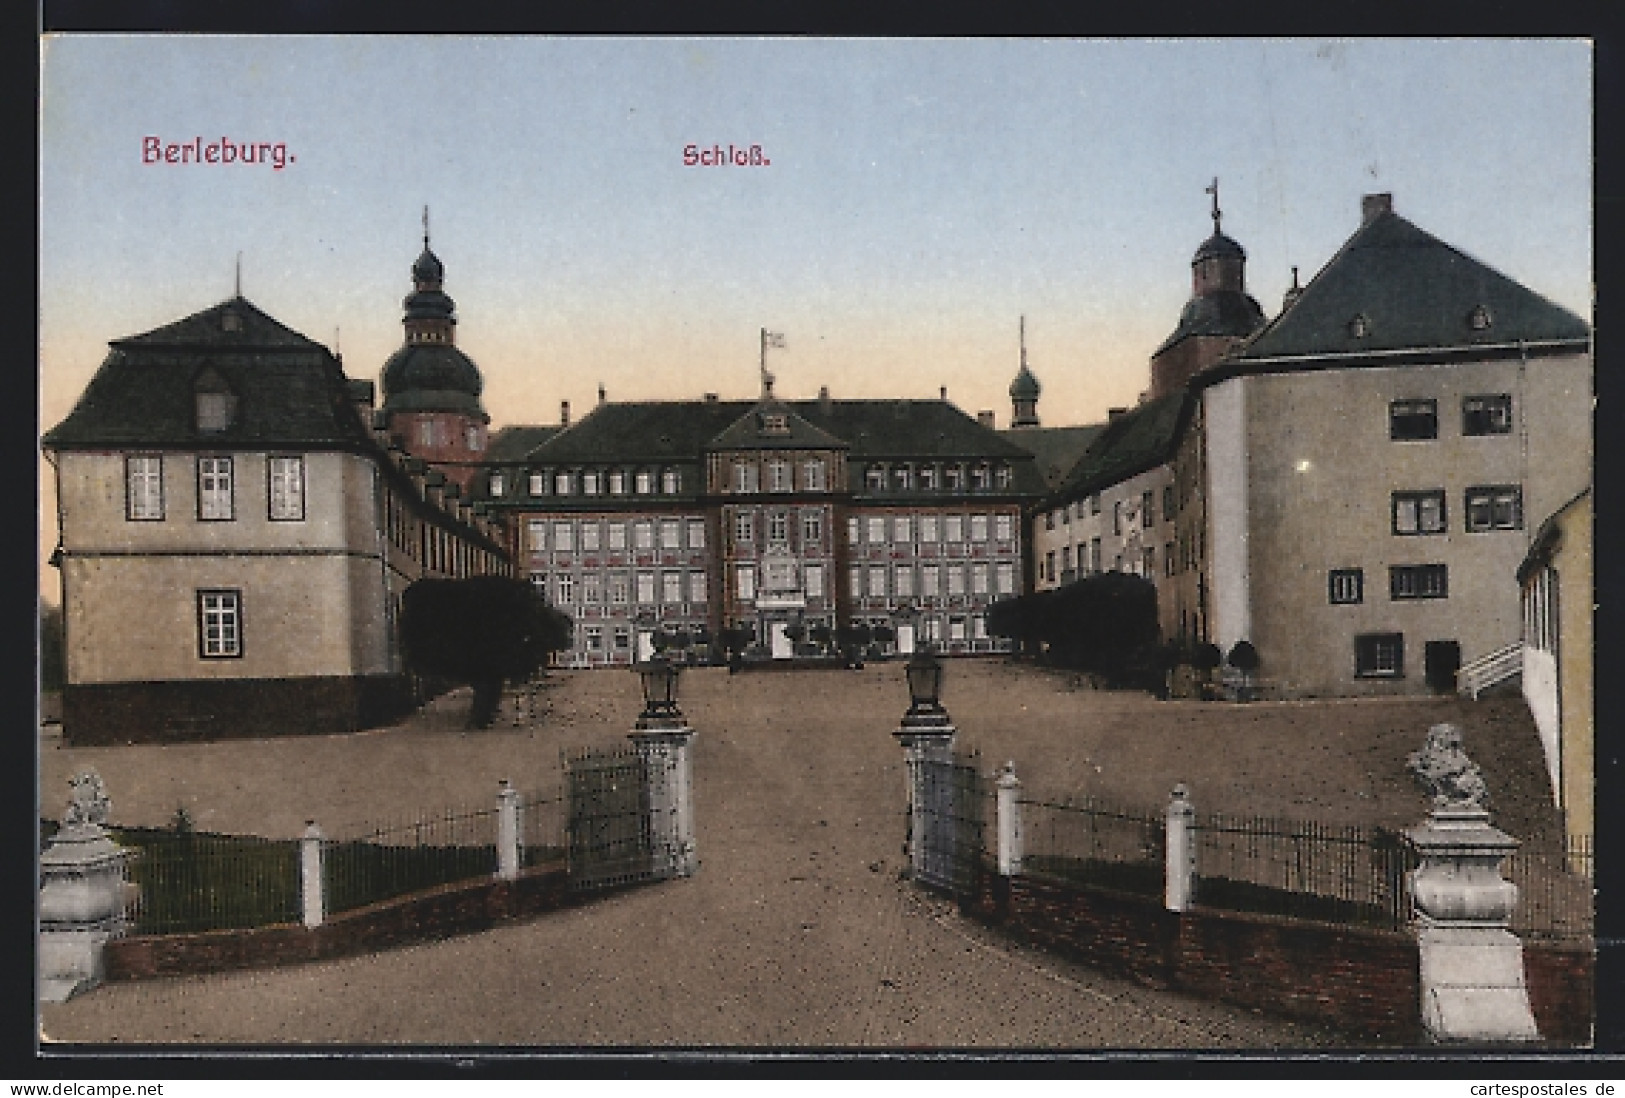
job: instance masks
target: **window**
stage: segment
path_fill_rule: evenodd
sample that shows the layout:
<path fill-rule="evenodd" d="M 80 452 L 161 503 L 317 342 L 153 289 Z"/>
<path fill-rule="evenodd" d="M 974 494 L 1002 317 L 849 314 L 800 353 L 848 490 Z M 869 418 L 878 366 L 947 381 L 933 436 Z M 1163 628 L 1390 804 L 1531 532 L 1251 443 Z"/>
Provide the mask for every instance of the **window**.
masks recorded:
<path fill-rule="evenodd" d="M 201 391 L 196 393 L 196 419 L 198 432 L 214 433 L 226 430 L 231 424 L 236 398 L 228 391 Z"/>
<path fill-rule="evenodd" d="M 268 458 L 268 518 L 273 521 L 303 521 L 305 517 L 304 490 L 304 462 L 302 458 L 285 456 Z"/>
<path fill-rule="evenodd" d="M 587 471 L 582 473 L 582 490 L 584 495 L 597 496 L 600 492 L 600 474 L 595 471 Z"/>
<path fill-rule="evenodd" d="M 530 496 L 535 497 L 543 496 L 546 491 L 546 478 L 543 473 L 533 472 L 528 475 L 528 491 Z M 499 489 L 495 485 L 492 489 L 492 495 L 500 495 Z"/>
<path fill-rule="evenodd" d="M 1010 466 L 1002 464 L 997 468 L 996 475 L 996 479 L 997 487 L 1001 489 L 1007 489 L 1011 487 L 1013 482 L 1013 471 Z"/>
<path fill-rule="evenodd" d="M 636 470 L 634 481 L 636 493 L 642 495 L 650 494 L 653 490 L 653 480 L 652 473 L 645 469 Z"/>
<path fill-rule="evenodd" d="M 908 565 L 900 565 L 895 568 L 894 579 L 894 594 L 902 599 L 914 596 L 913 571 Z"/>
<path fill-rule="evenodd" d="M 819 599 L 824 597 L 824 569 L 822 564 L 807 564 L 803 570 L 804 592 L 805 596 L 810 599 Z"/>
<path fill-rule="evenodd" d="M 950 564 L 947 569 L 947 593 L 951 596 L 962 596 L 965 592 L 965 567 L 961 564 Z"/>
<path fill-rule="evenodd" d="M 704 604 L 707 598 L 706 583 L 706 576 L 704 572 L 696 570 L 688 573 L 689 584 L 689 602 L 697 604 Z"/>
<path fill-rule="evenodd" d="M 754 545 L 754 528 L 753 515 L 746 513 L 736 513 L 734 520 L 734 538 L 736 545 L 749 546 Z"/>
<path fill-rule="evenodd" d="M 882 516 L 869 516 L 867 523 L 867 539 L 870 544 L 881 544 L 885 542 L 886 519 Z"/>
<path fill-rule="evenodd" d="M 899 465 L 893 468 L 893 477 L 894 487 L 900 491 L 909 491 L 912 486 L 912 474 L 911 467 L 906 465 Z"/>
<path fill-rule="evenodd" d="M 704 549 L 706 542 L 704 520 L 692 519 L 687 521 L 687 540 L 689 549 Z"/>
<path fill-rule="evenodd" d="M 204 521 L 228 521 L 233 519 L 232 459 L 228 457 L 199 457 L 197 466 L 198 486 L 198 519 Z"/>
<path fill-rule="evenodd" d="M 652 521 L 647 520 L 638 520 L 633 524 L 634 549 L 652 549 L 654 542 L 654 533 Z"/>
<path fill-rule="evenodd" d="M 809 545 L 816 544 L 822 540 L 822 514 L 816 511 L 804 511 L 801 515 L 803 544 Z"/>
<path fill-rule="evenodd" d="M 761 432 L 765 434 L 774 434 L 781 435 L 788 434 L 790 430 L 787 413 L 762 413 L 761 420 Z"/>
<path fill-rule="evenodd" d="M 971 540 L 977 542 L 984 542 L 988 540 L 989 528 L 989 519 L 987 515 L 978 514 L 970 516 L 970 532 Z"/>
<path fill-rule="evenodd" d="M 853 598 L 859 598 L 862 594 L 861 569 L 856 566 L 849 567 L 849 595 Z"/>
<path fill-rule="evenodd" d="M 1404 668 L 1403 635 L 1398 633 L 1360 635 L 1355 637 L 1356 660 L 1356 676 L 1363 678 L 1403 678 Z"/>
<path fill-rule="evenodd" d="M 987 595 L 989 590 L 989 565 L 985 562 L 977 562 L 971 565 L 971 589 L 973 595 Z"/>
<path fill-rule="evenodd" d="M 803 486 L 806 491 L 822 491 L 826 488 L 824 462 L 817 460 L 811 460 L 803 463 Z"/>
<path fill-rule="evenodd" d="M 1463 436 L 1473 436 L 1508 434 L 1512 429 L 1512 399 L 1510 394 L 1470 395 L 1463 399 Z"/>
<path fill-rule="evenodd" d="M 939 594 L 939 566 L 935 564 L 922 564 L 920 572 L 920 594 L 927 597 L 934 598 Z"/>
<path fill-rule="evenodd" d="M 856 545 L 860 539 L 860 520 L 856 517 L 848 517 L 847 522 L 847 541 L 849 545 Z"/>
<path fill-rule="evenodd" d="M 1155 576 L 1155 546 L 1145 546 L 1142 550 L 1141 568 L 1139 574 L 1148 578 Z"/>
<path fill-rule="evenodd" d="M 950 641 L 965 641 L 967 634 L 965 617 L 958 615 L 950 616 L 948 633 Z"/>
<path fill-rule="evenodd" d="M 655 600 L 655 574 L 651 571 L 638 571 L 636 575 L 636 601 L 640 604 L 653 604 Z"/>
<path fill-rule="evenodd" d="M 919 518 L 919 534 L 921 542 L 937 542 L 939 534 L 939 521 L 936 515 L 924 515 Z"/>
<path fill-rule="evenodd" d="M 548 599 L 548 574 L 544 572 L 531 572 L 529 578 L 531 584 L 534 589 L 544 600 Z"/>
<path fill-rule="evenodd" d="M 786 461 L 776 460 L 768 463 L 769 490 L 773 492 L 788 492 L 793 490 L 793 477 L 791 464 Z"/>
<path fill-rule="evenodd" d="M 574 602 L 574 576 L 567 572 L 561 572 L 555 577 L 556 605 L 567 605 Z"/>
<path fill-rule="evenodd" d="M 607 545 L 610 550 L 625 550 L 627 532 L 625 522 L 610 522 L 607 528 Z"/>
<path fill-rule="evenodd" d="M 1142 493 L 1140 510 L 1141 524 L 1143 528 L 1150 528 L 1154 522 L 1154 494 L 1151 490 L 1147 490 Z"/>
<path fill-rule="evenodd" d="M 736 462 L 733 467 L 733 491 L 737 493 L 753 493 L 758 490 L 759 478 L 758 466 L 744 462 Z"/>
<path fill-rule="evenodd" d="M 161 521 L 164 517 L 164 503 L 162 489 L 162 459 L 159 455 L 147 456 L 131 456 L 126 458 L 126 512 L 128 521 Z"/>
<path fill-rule="evenodd" d="M 919 468 L 919 486 L 921 490 L 931 491 L 937 489 L 937 470 L 935 466 L 925 465 Z"/>
<path fill-rule="evenodd" d="M 597 551 L 600 547 L 601 540 L 600 527 L 596 521 L 586 521 L 581 524 L 579 533 L 580 549 L 584 551 Z"/>
<path fill-rule="evenodd" d="M 418 425 L 418 443 L 423 446 L 432 446 L 436 444 L 436 423 L 431 420 L 419 420 Z"/>
<path fill-rule="evenodd" d="M 1164 576 L 1169 577 L 1175 576 L 1177 560 L 1175 552 L 1175 543 L 1167 542 L 1164 546 Z"/>
<path fill-rule="evenodd" d="M 660 523 L 660 548 L 664 550 L 676 550 L 681 548 L 682 523 L 679 519 L 663 519 Z"/>
<path fill-rule="evenodd" d="M 979 464 L 971 469 L 971 485 L 976 490 L 985 490 L 989 487 L 990 479 L 990 470 L 986 464 Z"/>
<path fill-rule="evenodd" d="M 616 496 L 625 494 L 625 476 L 623 470 L 611 470 L 607 477 L 609 493 Z"/>
<path fill-rule="evenodd" d="M 601 626 L 590 626 L 584 626 L 583 632 L 584 640 L 584 646 L 588 652 L 598 652 L 603 650 L 603 631 Z"/>
<path fill-rule="evenodd" d="M 1424 564 L 1426 565 L 1390 566 L 1390 595 L 1393 600 L 1448 598 L 1448 584 L 1447 567 L 1443 564 Z"/>
<path fill-rule="evenodd" d="M 610 602 L 614 605 L 626 605 L 629 600 L 629 578 L 626 572 L 612 572 L 609 576 L 609 582 Z"/>
<path fill-rule="evenodd" d="M 1044 560 L 1044 573 L 1046 580 L 1053 582 L 1057 576 L 1056 553 L 1053 549 L 1046 552 Z"/>
<path fill-rule="evenodd" d="M 753 600 L 755 596 L 755 569 L 753 565 L 739 565 L 736 569 L 736 585 L 737 597 L 742 600 Z"/>
<path fill-rule="evenodd" d="M 615 650 L 622 651 L 630 650 L 631 642 L 630 630 L 625 627 L 616 627 L 613 636 Z"/>
<path fill-rule="evenodd" d="M 528 532 L 528 544 L 531 551 L 537 552 L 546 550 L 546 535 L 547 523 L 542 520 L 529 520 L 527 524 Z"/>
<path fill-rule="evenodd" d="M 199 653 L 201 658 L 237 658 L 242 655 L 241 620 L 241 593 L 235 590 L 202 590 L 197 593 L 199 626 Z"/>
<path fill-rule="evenodd" d="M 587 572 L 582 577 L 582 584 L 581 601 L 588 605 L 596 605 L 600 603 L 602 598 L 602 590 L 601 575 L 596 572 Z"/>
<path fill-rule="evenodd" d="M 1060 510 L 1060 520 L 1063 525 L 1070 525 L 1072 521 L 1074 510 L 1073 505 L 1069 504 L 1066 507 Z"/>
<path fill-rule="evenodd" d="M 574 527 L 572 523 L 566 522 L 555 522 L 552 531 L 554 551 L 562 553 L 574 552 Z"/>
<path fill-rule="evenodd" d="M 869 492 L 878 492 L 884 490 L 886 478 L 884 466 L 871 465 L 866 468 L 865 483 Z"/>
<path fill-rule="evenodd" d="M 996 588 L 996 593 L 1000 595 L 1008 595 L 1013 594 L 1015 589 L 1014 568 L 1013 562 L 1004 561 L 997 563 L 995 572 Z"/>
<path fill-rule="evenodd" d="M 994 525 L 995 539 L 1000 542 L 1008 542 L 1013 540 L 1013 517 L 1009 514 L 1000 514 L 995 516 Z"/>
<path fill-rule="evenodd" d="M 1053 531 L 1059 522 L 1059 517 L 1060 513 L 1057 509 L 1056 511 L 1050 511 L 1045 513 L 1045 527 L 1046 531 Z"/>
<path fill-rule="evenodd" d="M 1522 528 L 1521 487 L 1516 485 L 1469 487 L 1465 494 L 1466 530 L 1470 532 L 1482 532 L 1496 530 L 1516 530 Z"/>
<path fill-rule="evenodd" d="M 1114 501 L 1113 508 L 1113 529 L 1114 535 L 1119 536 L 1122 534 L 1122 501 Z"/>
<path fill-rule="evenodd" d="M 680 490 L 680 478 L 679 471 L 675 469 L 664 469 L 661 476 L 661 490 L 663 494 L 672 495 L 678 494 Z"/>
<path fill-rule="evenodd" d="M 494 498 L 500 497 L 504 494 L 505 486 L 505 477 L 500 473 L 492 473 L 489 478 L 488 487 L 489 495 Z"/>
<path fill-rule="evenodd" d="M 871 565 L 868 570 L 867 592 L 870 597 L 881 598 L 886 595 L 885 568 L 881 565 Z"/>
<path fill-rule="evenodd" d="M 943 482 L 944 489 L 950 491 L 959 491 L 963 482 L 963 468 L 959 465 L 946 465 L 943 471 L 944 475 Z"/>
<path fill-rule="evenodd" d="M 782 545 L 788 543 L 788 516 L 786 512 L 776 511 L 769 514 L 767 533 L 769 543 Z"/>
<path fill-rule="evenodd" d="M 1176 496 L 1174 486 L 1170 484 L 1165 486 L 1162 491 L 1162 504 L 1163 522 L 1172 521 L 1175 515 Z"/>
<path fill-rule="evenodd" d="M 1092 515 L 1097 515 L 1101 513 L 1101 501 L 1100 494 L 1097 492 L 1090 495 L 1089 500 L 1089 513 Z"/>
<path fill-rule="evenodd" d="M 662 601 L 667 604 L 674 604 L 683 602 L 683 573 L 676 571 L 664 571 L 662 575 Z"/>
<path fill-rule="evenodd" d="M 469 425 L 465 431 L 466 447 L 469 451 L 478 452 L 483 449 L 483 429 L 476 425 Z"/>
<path fill-rule="evenodd" d="M 1089 568 L 1091 572 L 1098 572 L 1102 570 L 1102 544 L 1099 536 L 1090 540 L 1089 550 L 1090 556 Z"/>
<path fill-rule="evenodd" d="M 1060 566 L 1063 574 L 1072 571 L 1072 546 L 1064 546 L 1061 550 L 1061 562 Z"/>
<path fill-rule="evenodd" d="M 1445 533 L 1446 527 L 1445 492 L 1441 489 L 1421 492 L 1395 492 L 1392 496 L 1392 532 L 1396 535 L 1423 535 Z"/>
<path fill-rule="evenodd" d="M 1420 400 L 1401 400 L 1390 403 L 1390 439 L 1398 441 L 1423 440 L 1437 439 L 1438 435 L 1437 408 L 1435 399 Z"/>
<path fill-rule="evenodd" d="M 957 515 L 946 515 L 944 521 L 945 540 L 949 542 L 963 542 L 963 516 Z"/>
<path fill-rule="evenodd" d="M 906 516 L 898 516 L 894 518 L 893 527 L 894 542 L 901 544 L 906 544 L 912 541 L 912 520 Z"/>
<path fill-rule="evenodd" d="M 574 478 L 572 473 L 568 471 L 559 471 L 554 477 L 554 489 L 556 494 L 560 496 L 567 496 L 573 494 L 574 484 Z"/>

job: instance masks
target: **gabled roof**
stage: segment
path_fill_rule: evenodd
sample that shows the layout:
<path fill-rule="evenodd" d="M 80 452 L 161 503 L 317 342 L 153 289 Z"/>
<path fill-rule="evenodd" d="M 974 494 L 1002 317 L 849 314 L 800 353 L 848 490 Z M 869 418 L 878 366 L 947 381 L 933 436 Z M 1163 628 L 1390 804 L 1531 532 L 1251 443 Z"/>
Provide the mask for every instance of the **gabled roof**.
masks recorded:
<path fill-rule="evenodd" d="M 757 404 L 711 440 L 708 450 L 779 449 L 846 449 L 848 445 L 845 441 L 814 425 L 780 401 L 770 400 Z M 782 417 L 782 430 L 769 430 L 774 417 Z"/>
<path fill-rule="evenodd" d="M 492 436 L 484 457 L 485 463 L 500 464 L 523 462 L 534 449 L 557 434 L 563 428 L 550 425 L 517 425 L 500 429 Z"/>
<path fill-rule="evenodd" d="M 236 298 L 148 333 L 118 340 L 68 416 L 43 437 L 46 447 L 130 446 L 223 448 L 272 445 L 333 446 L 370 445 L 371 438 L 352 402 L 350 381 L 327 349 L 274 320 L 241 298 Z M 200 388 L 226 392 L 235 398 L 233 419 L 226 429 L 204 433 L 198 430 L 196 396 Z M 240 318 L 240 325 L 229 330 L 224 324 L 228 312 Z"/>
<path fill-rule="evenodd" d="M 892 460 L 946 458 L 1006 458 L 1024 461 L 1031 455 L 950 403 L 941 399 L 845 400 L 790 402 L 791 408 L 814 425 L 849 443 L 851 460 Z"/>
<path fill-rule="evenodd" d="M 1190 390 L 1182 390 L 1139 406 L 1109 422 L 1052 496 L 1057 502 L 1092 494 L 1169 461 L 1195 401 Z"/>
<path fill-rule="evenodd" d="M 1424 231 L 1387 209 L 1365 222 L 1302 291 L 1296 301 L 1227 362 L 1214 368 L 1223 377 L 1272 360 L 1334 356 L 1352 357 L 1389 352 L 1467 348 L 1523 343 L 1585 342 L 1590 328 L 1581 318 Z M 1474 327 L 1473 316 L 1481 308 L 1488 317 L 1488 326 Z M 1363 318 L 1365 335 L 1358 334 L 1357 318 Z"/>
<path fill-rule="evenodd" d="M 1060 484 L 1106 427 L 1105 422 L 1087 425 L 1043 428 L 1013 428 L 999 432 L 1002 437 L 1026 450 L 1034 456 L 1038 470 L 1047 488 L 1053 488 Z"/>
<path fill-rule="evenodd" d="M 602 403 L 567 429 L 560 430 L 532 452 L 531 459 L 538 462 L 577 462 L 698 461 L 708 442 L 755 405 L 754 401 L 712 401 Z"/>

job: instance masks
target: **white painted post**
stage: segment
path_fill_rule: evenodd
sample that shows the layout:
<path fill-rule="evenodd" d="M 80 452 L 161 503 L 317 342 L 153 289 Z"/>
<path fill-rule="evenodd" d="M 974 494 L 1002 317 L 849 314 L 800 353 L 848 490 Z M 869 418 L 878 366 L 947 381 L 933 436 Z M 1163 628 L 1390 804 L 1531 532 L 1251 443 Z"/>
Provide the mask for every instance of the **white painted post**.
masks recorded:
<path fill-rule="evenodd" d="M 1016 776 L 1013 760 L 1007 762 L 997 778 L 998 873 L 1009 878 L 1020 873 L 1023 854 L 1023 836 L 1019 803 L 1020 781 Z"/>
<path fill-rule="evenodd" d="M 1195 889 L 1196 863 L 1194 837 L 1194 807 L 1188 799 L 1187 789 L 1181 784 L 1174 787 L 1165 818 L 1165 906 L 1167 910 L 1179 912 L 1187 910 L 1192 903 Z"/>
<path fill-rule="evenodd" d="M 324 901 L 322 832 L 314 820 L 309 820 L 301 842 L 301 890 L 304 925 L 308 928 L 318 928 L 324 922 L 325 906 Z"/>
<path fill-rule="evenodd" d="M 502 779 L 498 798 L 497 835 L 497 878 L 504 880 L 514 880 L 518 876 L 520 861 L 519 795 L 507 779 Z"/>

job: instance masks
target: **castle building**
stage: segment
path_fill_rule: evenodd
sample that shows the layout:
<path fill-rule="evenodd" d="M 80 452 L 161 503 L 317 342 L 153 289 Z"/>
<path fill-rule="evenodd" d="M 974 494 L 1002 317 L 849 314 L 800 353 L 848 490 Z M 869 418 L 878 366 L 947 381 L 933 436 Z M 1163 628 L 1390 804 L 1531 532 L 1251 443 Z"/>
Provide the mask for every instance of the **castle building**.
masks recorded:
<path fill-rule="evenodd" d="M 401 591 L 418 577 L 505 573 L 510 565 L 500 528 L 482 517 L 444 476 L 388 445 L 370 429 L 372 384 L 346 377 L 336 355 L 236 296 L 218 305 L 146 333 L 117 340 L 72 411 L 41 440 L 56 475 L 66 664 L 62 733 L 73 744 L 345 731 L 391 719 L 416 701 L 415 685 L 403 666 L 395 629 Z"/>

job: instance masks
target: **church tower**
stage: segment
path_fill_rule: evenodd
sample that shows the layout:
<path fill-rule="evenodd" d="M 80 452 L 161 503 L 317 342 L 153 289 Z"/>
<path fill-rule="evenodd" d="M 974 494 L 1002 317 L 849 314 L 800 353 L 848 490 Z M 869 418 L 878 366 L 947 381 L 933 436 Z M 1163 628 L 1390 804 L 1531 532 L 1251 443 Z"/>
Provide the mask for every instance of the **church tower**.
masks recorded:
<path fill-rule="evenodd" d="M 1025 340 L 1025 320 L 1024 315 L 1021 319 L 1020 356 L 1020 368 L 1009 388 L 1013 411 L 1011 426 L 1015 428 L 1039 427 L 1039 420 L 1036 408 L 1042 385 L 1028 367 Z"/>
<path fill-rule="evenodd" d="M 1265 320 L 1261 307 L 1246 291 L 1245 276 L 1246 253 L 1240 244 L 1222 232 L 1217 178 L 1207 190 L 1212 197 L 1213 234 L 1199 246 L 1192 260 L 1192 296 L 1183 310 L 1176 330 L 1151 357 L 1151 388 L 1147 399 L 1154 399 L 1182 389 L 1193 375 L 1215 362 L 1263 326 Z"/>
<path fill-rule="evenodd" d="M 382 371 L 383 412 L 390 437 L 398 439 L 407 452 L 428 462 L 467 494 L 486 446 L 488 418 L 480 402 L 483 380 L 477 365 L 455 346 L 455 303 L 443 290 L 444 266 L 430 248 L 428 210 L 424 210 L 424 249 L 412 266 L 413 291 L 403 300 L 405 344 L 387 360 Z"/>

